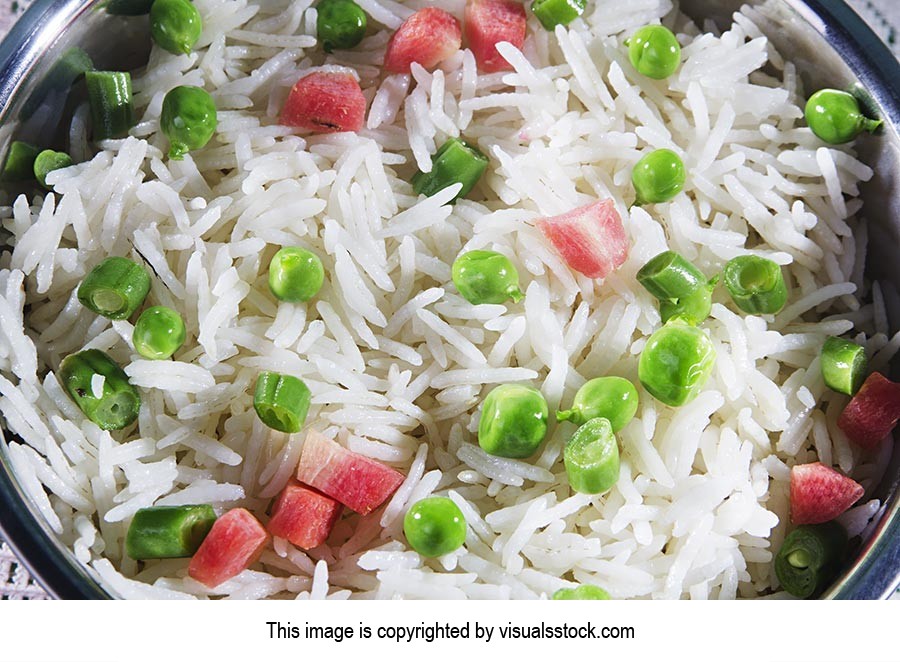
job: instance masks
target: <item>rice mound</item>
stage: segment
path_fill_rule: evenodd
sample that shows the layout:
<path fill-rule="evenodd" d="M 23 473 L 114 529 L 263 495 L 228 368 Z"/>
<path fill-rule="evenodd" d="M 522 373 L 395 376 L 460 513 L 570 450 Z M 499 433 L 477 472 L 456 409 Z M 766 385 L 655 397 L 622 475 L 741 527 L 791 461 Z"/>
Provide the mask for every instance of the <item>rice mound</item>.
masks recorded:
<path fill-rule="evenodd" d="M 515 71 L 478 76 L 472 54 L 465 49 L 430 73 L 415 65 L 412 74 L 383 76 L 380 66 L 390 32 L 417 8 L 435 3 L 461 18 L 464 1 L 357 0 L 376 27 L 356 50 L 325 55 L 316 45 L 312 0 L 195 0 L 205 25 L 195 53 L 178 57 L 154 47 L 148 66 L 133 79 L 138 122 L 127 139 L 89 146 L 86 105 L 77 109 L 69 134 L 74 166 L 47 176 L 55 192 L 0 209 L 13 249 L 0 262 L 0 413 L 24 443 L 9 443 L 9 460 L 50 527 L 111 593 L 120 597 L 539 598 L 578 583 L 599 584 L 615 598 L 726 598 L 780 595 L 771 564 L 788 522 L 789 466 L 819 460 L 851 474 L 868 489 L 879 483 L 891 448 L 867 455 L 852 447 L 834 424 L 846 399 L 824 388 L 816 356 L 826 336 L 851 333 L 867 347 L 872 369 L 884 369 L 900 345 L 900 335 L 889 338 L 881 288 L 862 277 L 867 236 L 857 185 L 873 175 L 849 147 L 823 147 L 802 122 L 803 91 L 795 67 L 777 54 L 753 22 L 759 9 L 743 8 L 725 32 L 691 23 L 667 0 L 593 1 L 581 20 L 547 33 L 530 13 L 525 48 L 499 47 Z M 722 286 L 717 289 L 711 316 L 703 325 L 718 353 L 714 374 L 697 400 L 676 410 L 663 406 L 642 390 L 638 415 L 619 435 L 622 459 L 619 483 L 602 497 L 574 494 L 567 483 L 560 450 L 575 426 L 551 423 L 548 441 L 529 462 L 487 456 L 476 443 L 479 403 L 494 384 L 517 381 L 540 387 L 552 409 L 569 405 L 577 388 L 590 378 L 611 373 L 637 383 L 638 354 L 660 321 L 656 302 L 634 279 L 646 260 L 666 249 L 676 250 L 711 276 L 736 254 L 761 254 L 785 266 L 790 304 L 774 318 L 739 314 Z M 308 423 L 353 450 L 398 468 L 408 477 L 386 506 L 366 517 L 344 516 L 326 546 L 305 552 L 278 538 L 253 568 L 211 590 L 186 577 L 187 559 L 136 563 L 123 553 L 123 537 L 133 513 L 146 506 L 211 503 L 220 511 L 240 504 L 260 517 L 296 468 L 304 436 L 273 432 L 259 422 L 252 406 L 252 385 L 261 369 L 290 373 L 305 379 L 314 396 Z M 146 261 L 156 274 L 148 302 L 176 308 L 187 322 L 188 341 L 172 362 L 143 360 L 131 349 L 131 323 L 101 318 L 80 306 L 74 292 L 86 272 L 110 254 Z M 625 265 L 601 282 L 568 269 L 532 223 L 598 198 L 613 198 L 633 246 Z M 67 399 L 53 372 L 63 357 L 86 347 L 105 350 L 123 366 L 143 397 L 138 430 L 126 435 L 99 430 Z M 370 107 L 361 133 L 303 136 L 276 121 L 287 92 L 300 76 L 318 67 L 348 67 L 358 74 Z M 218 132 L 209 145 L 179 162 L 168 160 L 158 121 L 163 95 L 175 85 L 201 85 L 211 92 L 220 111 Z M 447 138 L 462 135 L 491 157 L 488 173 L 468 198 L 448 206 L 453 189 L 419 200 L 408 181 Z M 460 297 L 450 281 L 450 266 L 460 251 L 495 249 L 512 258 L 527 296 L 518 304 L 473 306 Z M 465 547 L 440 559 L 423 559 L 405 544 L 401 522 L 408 505 L 431 494 L 448 495 L 462 508 L 470 527 Z M 323 256 L 327 282 L 318 297 L 305 304 L 277 303 L 267 290 L 266 269 L 272 254 L 283 245 L 303 245 Z M 669 203 L 632 208 L 631 168 L 645 152 L 664 146 L 681 154 L 689 172 L 685 192 Z M 683 66 L 667 81 L 651 81 L 632 70 L 622 41 L 639 26 L 660 20 L 676 30 L 683 44 Z M 851 535 L 862 534 L 881 504 L 865 499 L 841 518 Z"/>

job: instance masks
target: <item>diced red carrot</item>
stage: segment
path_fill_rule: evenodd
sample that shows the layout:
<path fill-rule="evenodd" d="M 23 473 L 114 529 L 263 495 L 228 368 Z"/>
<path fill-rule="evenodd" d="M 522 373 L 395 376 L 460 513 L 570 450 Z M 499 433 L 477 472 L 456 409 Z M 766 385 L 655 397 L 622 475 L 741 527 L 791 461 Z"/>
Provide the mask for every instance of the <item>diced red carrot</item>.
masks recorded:
<path fill-rule="evenodd" d="M 816 463 L 792 466 L 790 486 L 791 519 L 794 524 L 816 524 L 830 521 L 843 513 L 862 497 L 864 489 L 852 479 L 821 463 Z"/>
<path fill-rule="evenodd" d="M 526 14 L 523 4 L 514 0 L 470 0 L 465 9 L 464 24 L 464 32 L 467 46 L 471 49 L 480 68 L 489 73 L 513 68 L 497 51 L 496 44 L 500 42 L 508 42 L 520 50 L 524 42 L 526 31 Z"/>
<path fill-rule="evenodd" d="M 357 132 L 363 127 L 366 107 L 366 101 L 358 82 L 351 73 L 318 71 L 303 77 L 294 85 L 283 107 L 280 120 L 282 124 L 321 133 L 340 132 Z"/>
<path fill-rule="evenodd" d="M 258 560 L 264 549 L 269 537 L 261 523 L 247 509 L 237 508 L 229 511 L 217 519 L 189 564 L 188 574 L 197 581 L 211 588 L 217 586 L 237 575 Z"/>
<path fill-rule="evenodd" d="M 877 372 L 872 372 L 844 409 L 838 420 L 838 426 L 847 436 L 850 441 L 865 449 L 873 449 L 885 438 L 889 435 L 900 419 L 900 384 L 893 382 Z"/>
<path fill-rule="evenodd" d="M 417 11 L 403 22 L 392 36 L 388 44 L 384 61 L 385 70 L 396 73 L 409 73 L 412 62 L 416 62 L 426 69 L 431 69 L 458 51 L 461 46 L 461 28 L 458 20 L 446 11 L 432 7 L 428 7 Z"/>
<path fill-rule="evenodd" d="M 381 505 L 403 483 L 404 475 L 381 463 L 348 450 L 321 434 L 311 430 L 305 440 L 296 476 L 299 481 L 313 487 L 343 504 L 355 512 L 365 515 Z"/>
<path fill-rule="evenodd" d="M 628 254 L 629 244 L 621 219 L 612 200 L 606 199 L 597 201 L 558 216 L 537 220 L 537 225 L 570 267 L 590 278 L 603 278 L 623 264 Z"/>
<path fill-rule="evenodd" d="M 301 549 L 311 549 L 325 542 L 341 513 L 343 506 L 335 500 L 292 479 L 275 500 L 267 530 L 274 536 L 284 538 Z"/>

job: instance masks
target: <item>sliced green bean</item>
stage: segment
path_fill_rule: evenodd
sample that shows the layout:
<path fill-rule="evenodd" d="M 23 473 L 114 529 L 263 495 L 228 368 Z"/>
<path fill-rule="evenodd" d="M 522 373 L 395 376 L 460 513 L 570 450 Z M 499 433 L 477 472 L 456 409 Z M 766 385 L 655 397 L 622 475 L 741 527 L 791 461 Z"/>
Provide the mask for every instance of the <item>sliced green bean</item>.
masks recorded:
<path fill-rule="evenodd" d="M 131 78 L 129 72 L 101 71 L 89 71 L 85 75 L 90 105 L 94 140 L 118 138 L 125 136 L 134 123 Z"/>
<path fill-rule="evenodd" d="M 417 172 L 412 179 L 412 185 L 415 193 L 429 197 L 446 188 L 458 183 L 462 183 L 462 188 L 452 201 L 466 196 L 474 187 L 484 172 L 489 162 L 486 156 L 475 147 L 460 139 L 452 138 L 444 143 L 435 154 L 432 160 L 432 169 L 429 173 Z"/>
<path fill-rule="evenodd" d="M 784 590 L 796 597 L 803 598 L 811 597 L 823 589 L 836 573 L 847 546 L 847 533 L 838 523 L 831 521 L 823 524 L 799 526 L 787 536 L 776 556 L 774 566 L 776 575 Z"/>
<path fill-rule="evenodd" d="M 88 419 L 104 430 L 119 430 L 129 425 L 137 418 L 140 407 L 140 397 L 136 389 L 131 385 L 125 372 L 105 353 L 96 349 L 89 349 L 66 357 L 60 364 L 59 376 L 62 386 Z M 102 389 L 100 394 L 95 393 L 97 378 L 102 378 Z"/>
<path fill-rule="evenodd" d="M 151 285 L 149 276 L 143 267 L 123 257 L 110 257 L 102 261 L 85 277 L 77 292 L 78 299 L 83 305 L 95 313 L 114 320 L 127 319 L 140 307 L 148 293 Z"/>
<path fill-rule="evenodd" d="M 836 337 L 830 337 L 825 341 L 820 354 L 820 365 L 825 385 L 837 392 L 852 396 L 857 392 L 865 379 L 867 374 L 867 360 L 864 347 L 853 342 Z"/>
<path fill-rule="evenodd" d="M 185 505 L 183 506 L 157 506 L 137 510 L 126 534 L 126 552 L 129 557 L 137 560 L 190 557 L 196 552 L 208 533 L 216 519 L 216 514 L 210 505 Z"/>
<path fill-rule="evenodd" d="M 13 141 L 10 146 L 2 172 L 2 180 L 9 182 L 33 180 L 34 176 L 34 164 L 37 156 L 41 150 L 31 144 L 20 141 Z"/>
<path fill-rule="evenodd" d="M 788 293 L 780 265 L 769 259 L 751 255 L 744 255 L 729 260 L 723 271 L 724 282 L 735 303 L 741 310 L 750 314 L 776 314 L 783 308 L 787 300 Z"/>
<path fill-rule="evenodd" d="M 258 378 L 254 395 L 254 407 L 260 420 L 270 428 L 287 433 L 295 433 L 300 431 L 306 419 L 311 399 L 311 393 L 305 383 L 297 377 L 271 372 L 261 372 Z"/>

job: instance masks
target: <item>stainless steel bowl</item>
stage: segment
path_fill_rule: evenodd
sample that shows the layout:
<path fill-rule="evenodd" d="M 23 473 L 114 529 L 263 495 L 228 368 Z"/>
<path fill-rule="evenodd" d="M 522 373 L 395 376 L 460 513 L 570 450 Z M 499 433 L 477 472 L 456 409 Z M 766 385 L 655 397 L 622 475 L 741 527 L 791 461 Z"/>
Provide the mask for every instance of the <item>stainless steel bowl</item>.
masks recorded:
<path fill-rule="evenodd" d="M 762 29 L 783 55 L 795 61 L 809 89 L 824 87 L 857 88 L 869 101 L 871 109 L 885 120 L 885 130 L 877 136 L 862 137 L 858 143 L 863 159 L 875 169 L 875 178 L 863 187 L 864 211 L 871 224 L 867 275 L 894 284 L 900 290 L 900 103 L 900 65 L 872 31 L 840 0 L 681 0 L 682 9 L 702 26 L 706 20 L 722 23 L 743 4 L 755 5 L 760 12 Z M 55 135 L 62 114 L 58 110 L 66 96 L 54 87 L 53 66 L 72 45 L 85 49 L 99 66 L 126 70 L 145 62 L 149 46 L 146 17 L 111 17 L 101 8 L 105 0 L 37 0 L 0 45 L 0 155 L 4 155 L 12 136 L 20 138 Z M 60 598 L 110 598 L 43 522 L 14 476 L 4 440 L 0 439 L 0 529 L 35 577 L 52 594 Z M 867 540 L 858 545 L 852 562 L 823 596 L 841 599 L 877 599 L 893 594 L 900 581 L 900 453 L 894 453 L 889 469 L 874 495 L 885 503 Z M 900 329 L 900 295 L 887 298 L 891 330 Z"/>

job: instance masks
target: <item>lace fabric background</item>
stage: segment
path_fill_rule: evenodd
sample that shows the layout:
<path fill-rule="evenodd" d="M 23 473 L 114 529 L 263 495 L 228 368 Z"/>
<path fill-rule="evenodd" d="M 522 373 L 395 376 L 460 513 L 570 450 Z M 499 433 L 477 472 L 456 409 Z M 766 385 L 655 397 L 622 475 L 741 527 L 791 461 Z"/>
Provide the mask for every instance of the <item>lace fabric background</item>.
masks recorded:
<path fill-rule="evenodd" d="M 900 2 L 896 0 L 846 0 L 850 4 L 892 50 L 900 59 Z M 29 574 L 26 569 L 0 537 L 0 599 L 24 600 L 45 599 L 49 597 Z M 10 27 L 27 8 L 32 0 L 0 0 L 0 37 L 6 34 Z"/>

